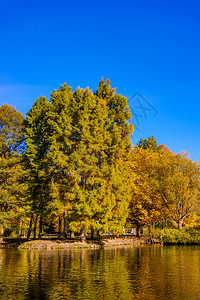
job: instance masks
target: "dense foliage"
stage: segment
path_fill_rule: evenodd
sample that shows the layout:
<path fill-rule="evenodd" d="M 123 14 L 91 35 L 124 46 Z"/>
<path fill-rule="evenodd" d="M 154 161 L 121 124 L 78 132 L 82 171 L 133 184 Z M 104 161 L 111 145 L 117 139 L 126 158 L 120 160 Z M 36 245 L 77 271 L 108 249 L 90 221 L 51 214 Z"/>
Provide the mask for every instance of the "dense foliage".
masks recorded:
<path fill-rule="evenodd" d="M 5 105 L 0 106 L 0 225 L 1 234 L 6 233 L 14 235 L 26 234 L 28 238 L 40 236 L 45 233 L 52 233 L 56 232 L 63 235 L 78 233 L 84 239 L 87 232 L 93 236 L 104 232 L 121 233 L 124 226 L 131 227 L 136 226 L 138 235 L 141 226 L 156 227 L 177 226 L 180 230 L 183 225 L 199 226 L 199 218 L 200 172 L 199 165 L 191 160 L 186 153 L 173 153 L 163 145 L 158 146 L 153 136 L 146 139 L 141 139 L 135 147 L 131 146 L 130 137 L 133 131 L 133 125 L 128 123 L 131 118 L 126 98 L 116 93 L 115 89 L 110 87 L 110 82 L 102 79 L 95 92 L 85 89 L 78 88 L 74 91 L 66 84 L 53 91 L 49 102 L 45 97 L 39 97 L 31 107 L 24 120 L 22 115 L 13 106 Z"/>
<path fill-rule="evenodd" d="M 181 245 L 188 244 L 200 244 L 200 239 L 199 230 L 192 229 L 188 229 L 184 228 L 183 230 L 173 229 L 166 229 L 160 230 L 159 234 L 159 238 L 162 243 L 165 244 L 183 244 Z"/>

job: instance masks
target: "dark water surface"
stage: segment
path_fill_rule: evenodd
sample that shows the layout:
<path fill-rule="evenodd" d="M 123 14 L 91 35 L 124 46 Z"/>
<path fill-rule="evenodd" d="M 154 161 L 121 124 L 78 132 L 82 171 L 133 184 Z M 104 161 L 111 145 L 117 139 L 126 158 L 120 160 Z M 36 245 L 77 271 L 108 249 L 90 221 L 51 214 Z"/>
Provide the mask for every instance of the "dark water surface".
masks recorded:
<path fill-rule="evenodd" d="M 51 250 L 37 251 L 5 249 L 0 249 L 0 299 L 82 299 L 109 300 L 122 299 L 126 300 L 131 299 L 191 299 L 200 299 L 200 246 L 163 246 L 159 246 L 135 248 L 128 246 L 127 247 L 95 250 Z"/>

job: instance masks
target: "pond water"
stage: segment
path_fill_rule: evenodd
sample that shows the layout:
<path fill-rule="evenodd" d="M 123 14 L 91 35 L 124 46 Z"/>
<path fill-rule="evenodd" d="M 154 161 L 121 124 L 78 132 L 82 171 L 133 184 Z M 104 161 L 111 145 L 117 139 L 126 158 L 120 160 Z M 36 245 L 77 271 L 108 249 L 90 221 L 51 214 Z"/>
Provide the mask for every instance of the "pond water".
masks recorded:
<path fill-rule="evenodd" d="M 118 248 L 93 250 L 89 249 L 81 250 L 55 250 L 35 251 L 10 249 L 0 249 L 0 299 L 74 299 L 72 300 L 81 299 L 109 300 L 122 299 L 126 300 L 137 299 L 191 299 L 200 299 L 200 246 L 148 246 L 137 248 L 127 246 Z"/>

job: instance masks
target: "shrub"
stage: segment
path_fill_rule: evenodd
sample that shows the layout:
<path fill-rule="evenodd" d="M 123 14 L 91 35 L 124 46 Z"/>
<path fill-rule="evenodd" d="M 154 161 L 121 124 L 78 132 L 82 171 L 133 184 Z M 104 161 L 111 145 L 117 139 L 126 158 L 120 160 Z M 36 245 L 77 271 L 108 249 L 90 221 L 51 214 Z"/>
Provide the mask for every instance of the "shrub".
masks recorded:
<path fill-rule="evenodd" d="M 188 244 L 200 244 L 200 230 L 189 228 L 191 229 L 181 229 L 183 230 L 175 229 L 164 229 L 159 232 L 158 236 L 161 242 L 163 242 L 163 244 L 177 244 L 181 245 Z"/>

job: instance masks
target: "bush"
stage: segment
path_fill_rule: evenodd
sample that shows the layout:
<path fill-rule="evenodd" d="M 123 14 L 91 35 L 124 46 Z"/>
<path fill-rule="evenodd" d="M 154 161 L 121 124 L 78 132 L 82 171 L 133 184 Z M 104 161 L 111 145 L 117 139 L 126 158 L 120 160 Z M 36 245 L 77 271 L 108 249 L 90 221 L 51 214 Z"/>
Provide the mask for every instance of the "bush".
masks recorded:
<path fill-rule="evenodd" d="M 159 232 L 158 237 L 161 242 L 163 242 L 163 244 L 175 244 L 179 245 L 190 244 L 200 244 L 200 230 L 189 228 L 191 229 L 181 229 L 183 230 L 175 229 L 164 229 Z"/>

